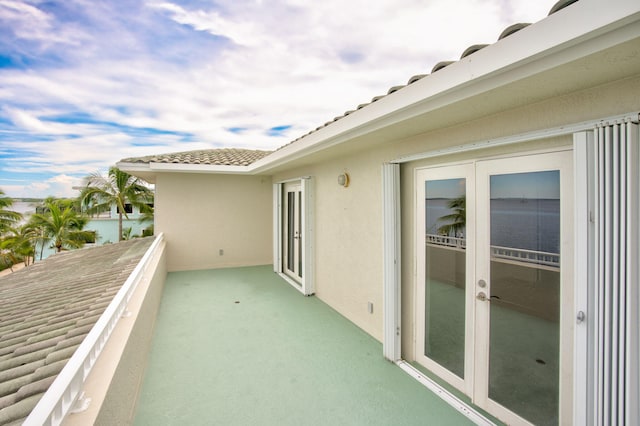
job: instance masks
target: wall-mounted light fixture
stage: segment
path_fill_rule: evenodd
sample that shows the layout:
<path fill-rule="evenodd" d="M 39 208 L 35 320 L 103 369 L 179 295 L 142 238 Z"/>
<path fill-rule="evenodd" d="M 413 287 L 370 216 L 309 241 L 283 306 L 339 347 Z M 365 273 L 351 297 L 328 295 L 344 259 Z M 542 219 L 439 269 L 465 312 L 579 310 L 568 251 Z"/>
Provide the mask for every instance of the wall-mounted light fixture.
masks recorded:
<path fill-rule="evenodd" d="M 338 178 L 338 184 L 341 186 L 345 187 L 345 188 L 349 186 L 350 179 L 348 173 L 345 172 L 345 173 L 339 175 Z"/>

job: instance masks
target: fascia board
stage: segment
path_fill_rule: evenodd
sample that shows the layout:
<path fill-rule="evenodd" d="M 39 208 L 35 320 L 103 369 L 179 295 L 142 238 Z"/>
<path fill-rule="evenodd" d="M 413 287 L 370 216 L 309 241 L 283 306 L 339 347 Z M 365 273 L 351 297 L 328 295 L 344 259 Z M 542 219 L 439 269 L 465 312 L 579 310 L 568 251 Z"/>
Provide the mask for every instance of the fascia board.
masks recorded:
<path fill-rule="evenodd" d="M 137 163 L 121 162 L 117 162 L 116 167 L 121 170 L 127 172 L 150 172 L 150 168 L 148 163 Z"/>
<path fill-rule="evenodd" d="M 115 165 L 120 169 L 126 172 L 135 174 L 137 172 L 153 174 L 159 172 L 194 173 L 229 174 L 246 174 L 250 172 L 249 166 L 231 166 L 217 165 L 195 164 L 167 163 L 134 163 L 120 162 Z"/>
<path fill-rule="evenodd" d="M 165 163 L 149 163 L 149 170 L 159 172 L 171 172 L 194 173 L 230 174 L 247 174 L 250 170 L 250 166 L 237 166 L 217 165 L 195 164 Z"/>
<path fill-rule="evenodd" d="M 250 165 L 251 172 L 265 172 L 270 169 L 348 140 L 492 89 L 567 63 L 579 58 L 639 36 L 640 4 L 637 0 L 609 0 L 605 6 L 600 0 L 582 0 L 534 24 L 451 65 L 322 128 Z"/>

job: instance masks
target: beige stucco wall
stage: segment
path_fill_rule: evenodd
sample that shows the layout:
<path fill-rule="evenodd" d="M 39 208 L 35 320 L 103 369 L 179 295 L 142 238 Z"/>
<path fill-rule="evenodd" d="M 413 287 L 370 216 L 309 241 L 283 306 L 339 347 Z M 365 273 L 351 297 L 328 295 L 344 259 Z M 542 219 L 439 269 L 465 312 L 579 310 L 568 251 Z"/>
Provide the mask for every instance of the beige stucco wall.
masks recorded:
<path fill-rule="evenodd" d="M 313 176 L 315 220 L 314 275 L 317 296 L 377 339 L 382 340 L 382 203 L 381 164 L 408 155 L 587 121 L 640 110 L 640 75 L 591 89 L 486 116 L 477 111 L 478 119 L 428 133 L 379 145 L 371 144 L 364 149 L 353 150 L 337 147 L 307 158 L 308 165 L 281 169 L 272 176 L 252 176 L 164 173 L 157 176 L 156 215 L 156 231 L 165 233 L 168 246 L 168 270 L 181 270 L 264 264 L 272 263 L 272 183 L 304 176 Z M 565 136 L 402 164 L 402 226 L 403 356 L 412 359 L 414 334 L 413 325 L 414 263 L 413 232 L 413 175 L 415 168 L 472 159 L 490 158 L 514 152 L 543 150 L 572 144 L 571 136 Z M 337 185 L 337 176 L 345 171 L 351 175 L 351 184 L 347 189 Z M 368 311 L 368 302 L 373 303 L 373 314 Z"/>
<path fill-rule="evenodd" d="M 315 184 L 315 283 L 317 296 L 377 339 L 382 340 L 382 200 L 381 167 L 383 163 L 403 156 L 502 137 L 522 134 L 640 110 L 640 98 L 634 94 L 640 93 L 640 76 L 504 112 L 429 133 L 347 154 L 343 150 L 337 151 L 335 156 L 325 153 L 322 160 L 311 165 L 281 172 L 273 176 L 273 183 L 301 176 L 313 176 Z M 401 168 L 402 196 L 402 303 L 403 357 L 413 359 L 414 317 L 414 193 L 413 174 L 416 168 L 472 159 L 490 158 L 512 153 L 552 149 L 573 144 L 571 135 L 501 147 L 403 164 Z M 352 176 L 349 188 L 342 188 L 337 183 L 337 176 L 346 171 Z M 375 304 L 372 315 L 367 310 L 367 302 Z"/>
<path fill-rule="evenodd" d="M 367 332 L 380 340 L 382 336 L 382 270 L 381 257 L 382 237 L 380 230 L 382 225 L 381 172 L 382 157 L 380 151 L 341 157 L 273 176 L 275 182 L 308 175 L 313 177 L 315 229 L 314 259 L 316 295 Z M 351 176 L 350 185 L 346 188 L 337 184 L 337 177 L 345 171 Z M 368 311 L 368 302 L 373 303 L 373 314 Z"/>
<path fill-rule="evenodd" d="M 158 175 L 156 183 L 155 214 L 155 232 L 164 232 L 167 243 L 169 271 L 203 269 L 268 264 L 272 262 L 272 187 L 270 177 L 208 174 L 165 173 Z"/>
<path fill-rule="evenodd" d="M 500 137 L 517 135 L 530 132 L 599 119 L 640 110 L 640 97 L 634 94 L 640 93 L 640 76 L 584 91 L 574 93 L 517 109 L 507 111 L 454 127 L 423 135 L 404 141 L 397 148 L 403 155 L 437 149 L 449 146 L 456 146 Z M 450 155 L 402 164 L 401 168 L 402 196 L 402 327 L 403 331 L 402 352 L 404 359 L 414 360 L 415 330 L 414 326 L 415 264 L 415 216 L 415 193 L 414 174 L 416 169 L 454 163 L 471 159 L 487 159 L 516 153 L 544 151 L 573 145 L 572 135 L 532 141 L 500 147 Z"/>

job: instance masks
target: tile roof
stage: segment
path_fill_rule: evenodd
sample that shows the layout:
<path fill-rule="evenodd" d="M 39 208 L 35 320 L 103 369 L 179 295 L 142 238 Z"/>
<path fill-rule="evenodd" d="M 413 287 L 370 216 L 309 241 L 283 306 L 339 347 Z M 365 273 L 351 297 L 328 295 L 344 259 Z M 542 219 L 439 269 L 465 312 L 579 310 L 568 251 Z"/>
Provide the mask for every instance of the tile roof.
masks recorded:
<path fill-rule="evenodd" d="M 94 325 L 138 263 L 153 241 L 153 236 L 107 245 L 60 253 L 14 273 L 0 278 L 0 425 L 20 425 L 35 406 Z"/>
<path fill-rule="evenodd" d="M 135 163 L 164 163 L 187 164 L 220 165 L 229 166 L 247 166 L 264 157 L 271 153 L 271 151 L 254 150 L 230 148 L 224 148 L 222 149 L 216 149 L 182 152 L 125 159 L 121 160 L 122 162 Z"/>

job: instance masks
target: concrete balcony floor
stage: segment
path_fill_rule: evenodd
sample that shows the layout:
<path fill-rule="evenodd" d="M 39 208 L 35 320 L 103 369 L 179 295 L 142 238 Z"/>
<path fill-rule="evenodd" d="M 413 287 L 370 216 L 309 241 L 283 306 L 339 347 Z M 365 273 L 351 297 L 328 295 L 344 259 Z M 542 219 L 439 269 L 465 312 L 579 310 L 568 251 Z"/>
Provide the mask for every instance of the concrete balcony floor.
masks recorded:
<path fill-rule="evenodd" d="M 381 344 L 315 297 L 305 297 L 276 275 L 269 266 L 170 273 L 167 278 L 148 363 L 135 416 L 135 425 L 465 425 L 471 422 L 397 367 L 383 358 Z"/>

